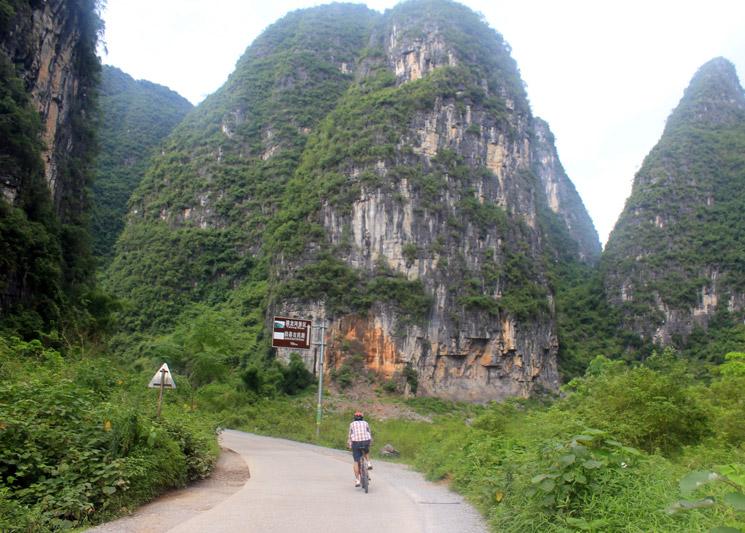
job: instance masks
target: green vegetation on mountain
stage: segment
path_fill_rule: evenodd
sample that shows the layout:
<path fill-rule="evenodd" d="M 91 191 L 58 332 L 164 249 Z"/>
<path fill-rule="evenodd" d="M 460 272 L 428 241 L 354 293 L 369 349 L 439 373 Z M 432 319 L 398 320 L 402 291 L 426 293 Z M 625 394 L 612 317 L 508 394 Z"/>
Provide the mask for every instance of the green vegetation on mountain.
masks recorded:
<path fill-rule="evenodd" d="M 218 451 L 209 422 L 170 403 L 164 409 L 164 419 L 156 420 L 152 393 L 148 399 L 144 385 L 151 374 L 137 375 L 107 352 L 101 353 L 101 342 L 111 333 L 113 300 L 95 287 L 90 249 L 87 190 L 93 177 L 93 159 L 97 150 L 95 139 L 95 100 L 100 66 L 95 50 L 101 22 L 97 15 L 98 2 L 88 0 L 58 3 L 51 22 L 66 21 L 64 27 L 55 28 L 59 35 L 72 35 L 74 46 L 71 64 L 57 63 L 72 78 L 79 95 L 69 102 L 71 123 L 60 125 L 65 146 L 42 146 L 42 124 L 23 77 L 35 43 L 24 42 L 33 35 L 28 29 L 47 3 L 0 0 L 0 259 L 0 525 L 2 531 L 58 531 L 117 514 L 149 500 L 162 491 L 208 474 Z M 44 175 L 42 148 L 51 149 L 56 168 L 57 197 L 53 199 Z M 5 49 L 30 55 L 21 59 L 9 57 Z"/>
<path fill-rule="evenodd" d="M 339 70 L 331 60 L 354 64 L 356 53 L 362 48 L 373 13 L 363 6 L 342 4 L 290 14 L 266 30 L 249 48 L 224 87 L 210 97 L 176 129 L 163 148 L 164 155 L 157 156 L 131 201 L 133 211 L 122 236 L 106 283 L 119 295 L 134 296 L 132 305 L 124 315 L 125 324 L 135 329 L 161 330 L 175 321 L 180 311 L 193 302 L 219 303 L 226 300 L 231 290 L 242 283 L 267 279 L 268 262 L 261 252 L 267 227 L 276 215 L 285 188 L 299 162 L 309 131 L 327 114 L 352 81 L 352 76 Z"/>
<path fill-rule="evenodd" d="M 123 228 L 128 199 L 139 183 L 147 168 L 150 156 L 159 148 L 162 141 L 193 107 L 189 102 L 168 88 L 142 80 L 136 81 L 120 70 L 111 66 L 104 66 L 102 70 L 99 97 L 100 122 L 97 130 L 100 146 L 91 198 L 93 206 L 92 221 L 93 251 L 98 258 L 108 262 L 113 254 L 114 242 Z"/>
<path fill-rule="evenodd" d="M 0 159 L 10 185 L 20 188 L 21 196 L 12 204 L 0 197 L 0 280 L 2 319 L 22 329 L 34 331 L 44 320 L 49 321 L 59 317 L 55 311 L 61 304 L 62 280 L 62 255 L 59 239 L 59 225 L 44 178 L 41 158 L 40 121 L 12 65 L 5 55 L 0 53 L 0 120 Z"/>

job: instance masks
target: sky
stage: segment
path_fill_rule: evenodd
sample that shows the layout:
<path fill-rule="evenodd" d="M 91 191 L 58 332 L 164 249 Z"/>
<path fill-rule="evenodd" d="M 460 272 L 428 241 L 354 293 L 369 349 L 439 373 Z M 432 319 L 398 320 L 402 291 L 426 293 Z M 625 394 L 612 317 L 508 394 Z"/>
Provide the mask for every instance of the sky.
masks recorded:
<path fill-rule="evenodd" d="M 501 34 L 510 45 L 526 86 L 533 113 L 547 121 L 554 134 L 560 160 L 579 193 L 599 233 L 601 243 L 605 243 L 631 191 L 632 181 L 644 158 L 660 138 L 667 117 L 677 105 L 692 76 L 706 61 L 721 55 L 734 63 L 742 84 L 745 73 L 745 1 L 734 0 L 462 0 L 463 4 L 483 14 L 487 23 Z M 103 62 L 117 67 L 134 77 L 167 86 L 197 104 L 222 85 L 247 47 L 266 27 L 294 9 L 328 3 L 303 0 L 274 0 L 267 3 L 243 0 L 107 0 L 102 14 L 106 28 L 101 55 Z M 370 0 L 362 3 L 381 12 L 395 5 L 398 0 Z"/>

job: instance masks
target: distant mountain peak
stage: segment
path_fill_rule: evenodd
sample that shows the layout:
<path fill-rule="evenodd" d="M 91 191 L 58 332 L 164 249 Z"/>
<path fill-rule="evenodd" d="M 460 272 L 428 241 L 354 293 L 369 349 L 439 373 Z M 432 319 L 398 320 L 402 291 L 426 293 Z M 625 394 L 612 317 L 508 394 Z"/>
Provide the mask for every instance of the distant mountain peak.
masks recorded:
<path fill-rule="evenodd" d="M 668 120 L 667 129 L 674 128 L 684 125 L 693 125 L 714 127 L 731 125 L 740 122 L 745 116 L 745 96 L 733 64 L 723 57 L 717 57 L 704 64 L 694 75 L 679 104 Z"/>

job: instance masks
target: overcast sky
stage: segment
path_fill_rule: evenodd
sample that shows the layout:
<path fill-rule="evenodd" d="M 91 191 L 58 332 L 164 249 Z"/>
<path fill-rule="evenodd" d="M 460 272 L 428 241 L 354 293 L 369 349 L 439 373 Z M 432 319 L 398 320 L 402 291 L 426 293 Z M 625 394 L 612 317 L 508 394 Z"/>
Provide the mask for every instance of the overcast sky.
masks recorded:
<path fill-rule="evenodd" d="M 622 209 L 641 161 L 660 137 L 667 116 L 678 103 L 692 76 L 704 62 L 721 55 L 734 62 L 741 80 L 745 72 L 745 0 L 607 0 L 466 0 L 462 3 L 484 14 L 488 23 L 505 37 L 520 68 L 534 114 L 546 119 L 555 135 L 560 159 L 579 192 L 604 243 Z M 224 84 L 242 53 L 265 28 L 291 10 L 326 3 L 304 0 L 275 0 L 267 2 L 240 0 L 105 0 L 106 52 L 101 51 L 103 63 L 114 65 L 137 79 L 144 79 L 167 86 L 196 104 Z M 396 4 L 397 0 L 372 0 L 363 3 L 380 12 Z"/>

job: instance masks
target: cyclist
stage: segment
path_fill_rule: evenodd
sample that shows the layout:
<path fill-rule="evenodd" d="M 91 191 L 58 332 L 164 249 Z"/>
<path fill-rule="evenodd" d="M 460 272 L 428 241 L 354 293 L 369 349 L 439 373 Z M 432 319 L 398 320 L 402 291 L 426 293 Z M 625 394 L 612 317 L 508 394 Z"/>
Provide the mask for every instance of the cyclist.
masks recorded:
<path fill-rule="evenodd" d="M 355 486 L 360 487 L 360 481 L 359 462 L 360 457 L 364 455 L 368 470 L 373 469 L 372 464 L 369 458 L 369 451 L 372 440 L 372 434 L 369 424 L 365 421 L 361 411 L 354 412 L 354 420 L 350 423 L 347 443 L 347 447 L 351 449 L 353 454 L 353 469 L 355 477 Z"/>

